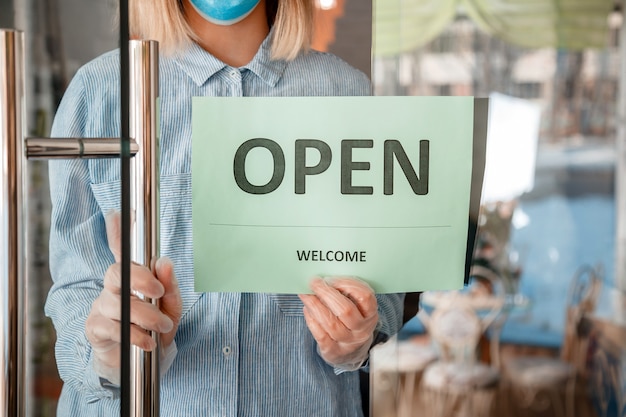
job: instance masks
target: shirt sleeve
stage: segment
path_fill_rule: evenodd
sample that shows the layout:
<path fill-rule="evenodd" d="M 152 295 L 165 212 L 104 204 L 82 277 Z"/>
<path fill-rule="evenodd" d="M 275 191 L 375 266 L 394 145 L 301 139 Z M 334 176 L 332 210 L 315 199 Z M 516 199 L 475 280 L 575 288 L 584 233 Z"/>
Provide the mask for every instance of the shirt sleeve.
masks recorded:
<path fill-rule="evenodd" d="M 91 190 L 88 161 L 84 160 L 55 160 L 49 162 L 50 191 L 52 207 L 50 233 L 50 267 L 53 283 L 45 305 L 46 315 L 52 319 L 56 330 L 57 338 L 55 349 L 58 371 L 65 384 L 84 394 L 87 401 L 93 402 L 106 397 L 111 398 L 118 395 L 116 391 L 103 387 L 92 365 L 91 347 L 85 335 L 85 322 L 92 304 L 103 288 L 103 277 L 106 269 L 115 261 L 107 245 L 103 216 Z M 80 70 L 70 84 L 58 109 L 52 129 L 52 137 L 88 137 L 89 100 L 83 74 Z"/>
<path fill-rule="evenodd" d="M 402 325 L 402 321 L 404 306 L 404 293 L 394 293 L 392 294 L 380 294 L 376 295 L 378 304 L 379 322 L 376 330 L 388 337 L 395 335 L 400 329 Z"/>

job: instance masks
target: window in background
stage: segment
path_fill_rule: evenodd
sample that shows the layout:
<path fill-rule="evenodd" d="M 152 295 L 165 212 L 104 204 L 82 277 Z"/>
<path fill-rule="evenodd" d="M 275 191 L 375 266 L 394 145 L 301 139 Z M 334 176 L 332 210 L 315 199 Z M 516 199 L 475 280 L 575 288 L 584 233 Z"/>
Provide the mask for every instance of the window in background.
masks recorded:
<path fill-rule="evenodd" d="M 500 248 L 499 261 L 518 292 L 530 301 L 529 308 L 507 322 L 502 337 L 503 341 L 558 348 L 562 339 L 567 288 L 577 268 L 584 263 L 603 266 L 605 288 L 614 288 L 615 238 L 615 205 L 614 186 L 617 96 L 619 79 L 619 51 L 615 29 L 608 35 L 612 40 L 602 48 L 531 48 L 518 46 L 482 31 L 460 8 L 455 18 L 434 40 L 414 48 L 401 48 L 396 54 L 380 48 L 383 53 L 374 54 L 374 86 L 376 95 L 470 95 L 486 97 L 496 93 L 514 100 L 522 100 L 538 109 L 539 121 L 536 152 L 530 187 L 507 201 L 490 201 L 483 204 L 484 214 L 493 215 L 506 204 L 504 217 L 505 241 L 490 242 Z M 610 314 L 610 302 L 599 302 L 600 314 Z M 512 142 L 515 131 L 510 128 Z"/>

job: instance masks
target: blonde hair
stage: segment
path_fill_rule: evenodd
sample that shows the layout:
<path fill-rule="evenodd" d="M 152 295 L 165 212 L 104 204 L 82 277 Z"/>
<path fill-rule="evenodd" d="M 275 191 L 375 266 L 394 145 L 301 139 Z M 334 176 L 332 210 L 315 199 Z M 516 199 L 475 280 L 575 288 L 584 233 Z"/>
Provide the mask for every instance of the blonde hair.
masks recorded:
<path fill-rule="evenodd" d="M 155 40 L 159 42 L 160 50 L 165 54 L 170 54 L 196 39 L 196 35 L 187 23 L 183 9 L 182 0 L 129 0 L 129 23 L 131 37 L 139 39 Z M 313 33 L 313 5 L 312 0 L 266 0 L 266 6 L 268 22 L 273 29 L 271 43 L 271 55 L 273 59 L 293 60 L 299 53 L 309 51 Z"/>

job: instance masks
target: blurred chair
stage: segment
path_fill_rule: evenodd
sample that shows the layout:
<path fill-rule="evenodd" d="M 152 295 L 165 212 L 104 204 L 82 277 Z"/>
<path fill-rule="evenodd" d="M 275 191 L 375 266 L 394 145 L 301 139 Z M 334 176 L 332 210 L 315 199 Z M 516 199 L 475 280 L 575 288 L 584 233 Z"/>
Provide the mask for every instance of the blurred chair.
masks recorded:
<path fill-rule="evenodd" d="M 510 286 L 502 276 L 492 269 L 478 264 L 471 265 L 470 273 L 471 281 L 476 288 L 474 292 L 480 292 L 498 306 L 502 303 L 502 308 L 495 310 L 498 314 L 491 321 L 478 345 L 486 344 L 487 355 L 483 354 L 484 360 L 499 370 L 501 366 L 500 351 L 500 337 L 503 326 L 508 318 L 513 306 L 514 295 Z M 487 305 L 484 309 L 488 309 Z"/>
<path fill-rule="evenodd" d="M 479 311 L 476 306 L 468 301 L 472 298 L 468 295 L 459 294 L 447 297 L 445 302 L 438 303 L 430 316 L 422 309 L 418 315 L 427 329 L 439 351 L 440 360 L 428 366 L 423 373 L 420 391 L 424 400 L 424 415 L 439 417 L 465 416 L 470 417 L 493 416 L 496 395 L 500 378 L 498 369 L 487 364 L 479 362 L 477 348 L 479 341 L 486 330 L 498 316 L 504 305 L 504 296 L 486 295 L 480 304 L 482 307 Z"/>
<path fill-rule="evenodd" d="M 370 393 L 372 390 L 371 383 L 372 373 L 369 371 L 359 370 L 359 380 L 360 386 L 363 415 L 375 417 L 379 415 L 370 410 L 370 403 L 374 401 L 370 398 Z M 420 297 L 423 292 L 410 292 L 405 294 L 402 324 L 404 325 L 414 317 L 415 317 L 419 309 Z M 434 355 L 432 349 L 429 349 L 426 353 L 430 355 Z"/>
<path fill-rule="evenodd" d="M 372 417 L 413 417 L 419 407 L 417 403 L 417 391 L 423 372 L 427 365 L 435 361 L 437 357 L 435 350 L 429 345 L 420 345 L 409 340 L 399 341 L 394 338 L 384 344 L 375 346 L 370 353 L 371 357 L 372 395 Z"/>
<path fill-rule="evenodd" d="M 524 411 L 534 413 L 549 412 L 556 417 L 573 417 L 576 393 L 577 379 L 584 377 L 586 369 L 586 355 L 588 348 L 588 340 L 582 327 L 584 316 L 594 312 L 602 283 L 600 269 L 585 265 L 576 271 L 569 289 L 564 338 L 558 358 L 521 356 L 508 359 L 503 364 L 506 389 L 511 395 L 511 408 L 518 412 Z"/>
<path fill-rule="evenodd" d="M 418 344 L 409 340 L 398 341 L 395 337 L 383 344 L 375 346 L 370 352 L 372 381 L 372 417 L 414 417 L 416 412 L 419 408 L 417 387 L 419 386 L 424 370 L 428 365 L 437 360 L 437 352 L 429 345 Z"/>

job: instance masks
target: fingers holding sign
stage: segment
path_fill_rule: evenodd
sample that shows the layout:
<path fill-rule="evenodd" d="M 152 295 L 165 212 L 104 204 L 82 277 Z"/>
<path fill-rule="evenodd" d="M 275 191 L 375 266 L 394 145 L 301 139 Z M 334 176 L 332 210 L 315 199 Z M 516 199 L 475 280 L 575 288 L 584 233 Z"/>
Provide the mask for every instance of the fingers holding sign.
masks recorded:
<path fill-rule="evenodd" d="M 312 280 L 311 287 L 314 294 L 305 294 L 299 296 L 304 304 L 304 315 L 307 325 L 318 344 L 319 353 L 326 362 L 336 367 L 347 370 L 357 369 L 367 357 L 374 335 L 374 331 L 378 322 L 378 306 L 374 292 L 366 283 L 355 278 L 342 277 L 323 280 L 319 278 Z"/>

